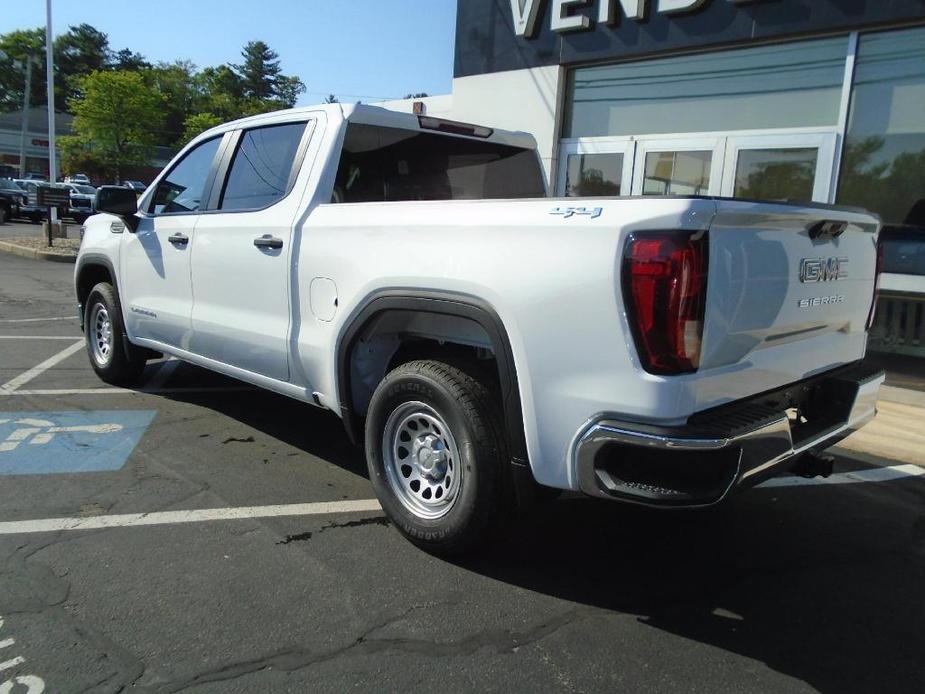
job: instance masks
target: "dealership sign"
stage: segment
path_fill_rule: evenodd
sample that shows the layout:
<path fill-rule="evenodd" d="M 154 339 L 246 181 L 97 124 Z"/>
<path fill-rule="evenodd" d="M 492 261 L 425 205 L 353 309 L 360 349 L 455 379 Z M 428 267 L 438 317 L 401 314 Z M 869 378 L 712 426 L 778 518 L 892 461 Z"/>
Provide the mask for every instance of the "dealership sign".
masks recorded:
<path fill-rule="evenodd" d="M 597 25 L 613 25 L 618 23 L 624 18 L 642 22 L 646 19 L 650 11 L 662 15 L 670 15 L 695 12 L 710 4 L 711 0 L 550 0 L 550 29 L 555 32 L 584 31 L 592 29 Z M 510 0 L 513 17 L 514 32 L 518 37 L 530 38 L 535 37 L 542 8 L 547 3 L 543 0 Z M 743 5 L 765 0 L 715 0 L 739 5 Z M 578 12 L 582 7 L 587 8 L 596 6 L 596 13 L 592 13 L 593 17 Z"/>

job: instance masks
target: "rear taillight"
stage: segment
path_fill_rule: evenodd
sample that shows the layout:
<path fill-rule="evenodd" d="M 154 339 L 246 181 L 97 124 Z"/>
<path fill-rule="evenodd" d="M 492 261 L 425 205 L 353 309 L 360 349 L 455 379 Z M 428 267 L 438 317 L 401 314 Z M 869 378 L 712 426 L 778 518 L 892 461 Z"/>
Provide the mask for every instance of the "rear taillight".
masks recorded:
<path fill-rule="evenodd" d="M 872 328 L 876 315 L 879 298 L 880 282 L 884 258 L 884 245 L 878 240 L 876 251 L 876 264 L 874 282 L 874 287 L 872 300 L 866 324 L 866 330 L 868 331 Z"/>
<path fill-rule="evenodd" d="M 624 298 L 630 325 L 641 362 L 646 371 L 656 374 L 677 374 L 695 371 L 699 366 L 706 298 L 708 245 L 706 232 L 651 232 L 631 235 L 626 245 L 622 269 Z"/>

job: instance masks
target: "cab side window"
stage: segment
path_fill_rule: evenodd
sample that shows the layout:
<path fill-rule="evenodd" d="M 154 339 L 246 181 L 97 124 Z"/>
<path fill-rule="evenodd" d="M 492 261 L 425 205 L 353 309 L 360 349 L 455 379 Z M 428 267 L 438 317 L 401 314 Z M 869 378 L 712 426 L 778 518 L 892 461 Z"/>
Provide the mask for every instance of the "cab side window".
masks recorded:
<path fill-rule="evenodd" d="M 305 121 L 250 129 L 243 132 L 233 158 L 219 207 L 224 211 L 261 209 L 268 207 L 287 195 L 291 186 L 291 175 L 306 125 Z"/>
<path fill-rule="evenodd" d="M 165 177 L 158 184 L 149 207 L 149 212 L 160 214 L 194 212 L 199 210 L 203 202 L 204 188 L 221 141 L 222 136 L 217 136 L 198 145 L 187 153 Z"/>

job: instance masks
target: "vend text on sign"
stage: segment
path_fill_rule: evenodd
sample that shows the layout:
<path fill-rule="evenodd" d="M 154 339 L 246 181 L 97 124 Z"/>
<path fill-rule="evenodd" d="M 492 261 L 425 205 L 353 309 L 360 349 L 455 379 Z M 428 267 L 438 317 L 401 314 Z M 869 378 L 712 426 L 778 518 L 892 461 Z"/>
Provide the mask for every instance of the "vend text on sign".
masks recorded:
<path fill-rule="evenodd" d="M 667 15 L 686 13 L 695 11 L 709 4 L 710 0 L 550 0 L 550 29 L 555 32 L 584 31 L 592 28 L 592 18 L 574 11 L 597 4 L 597 13 L 596 20 L 598 24 L 612 25 L 620 22 L 621 14 L 617 9 L 618 4 L 625 18 L 644 22 L 651 4 L 655 6 L 654 12 Z M 520 37 L 531 38 L 535 36 L 541 9 L 545 5 L 545 0 L 511 0 L 515 34 Z M 749 4 L 765 0 L 721 0 L 739 5 Z"/>

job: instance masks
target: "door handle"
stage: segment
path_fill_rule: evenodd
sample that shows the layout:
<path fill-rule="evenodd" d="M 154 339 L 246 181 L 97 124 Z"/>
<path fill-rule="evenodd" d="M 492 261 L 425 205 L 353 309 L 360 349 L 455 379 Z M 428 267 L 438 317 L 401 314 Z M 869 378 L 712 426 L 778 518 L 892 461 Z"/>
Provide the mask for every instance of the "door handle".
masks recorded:
<path fill-rule="evenodd" d="M 175 233 L 167 239 L 171 244 L 178 245 L 185 245 L 189 243 L 189 239 L 186 235 L 179 233 Z"/>
<path fill-rule="evenodd" d="M 269 235 L 256 238 L 253 242 L 255 247 L 273 249 L 281 249 L 283 246 L 283 240 Z"/>

